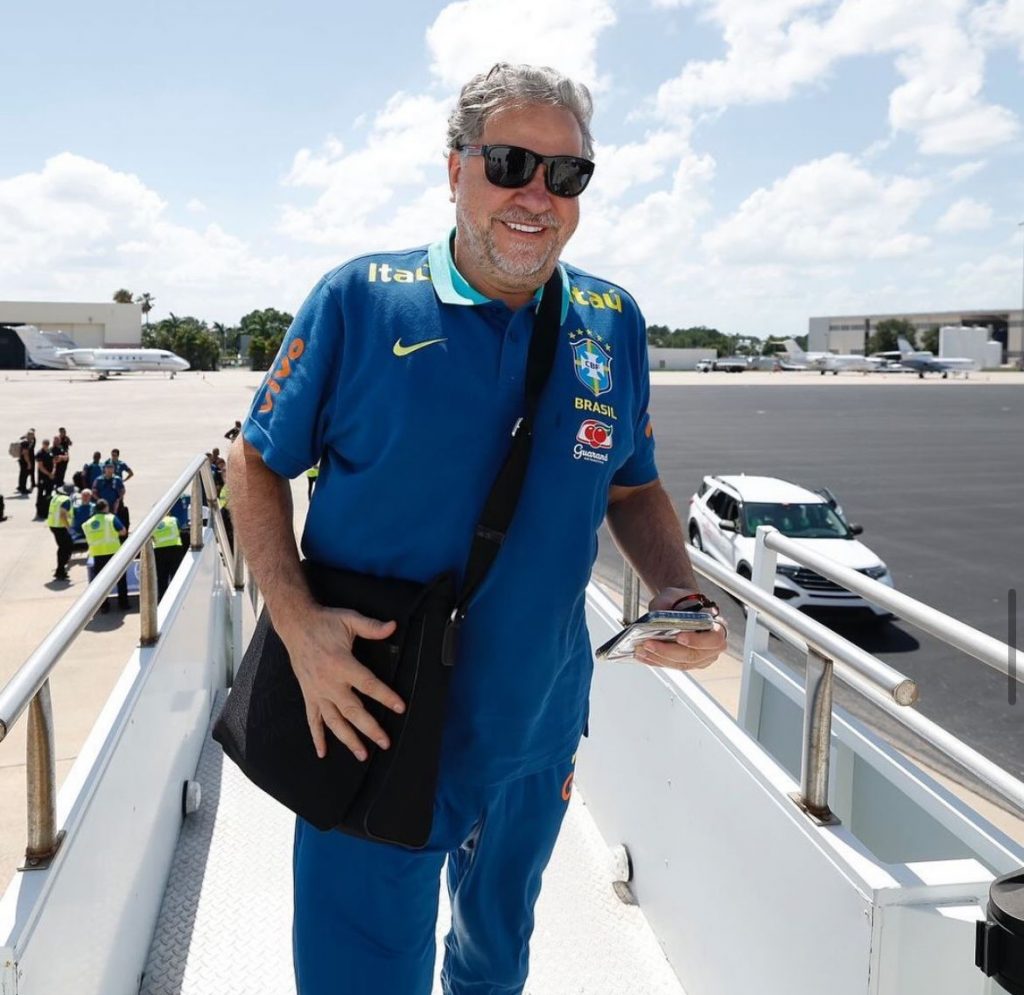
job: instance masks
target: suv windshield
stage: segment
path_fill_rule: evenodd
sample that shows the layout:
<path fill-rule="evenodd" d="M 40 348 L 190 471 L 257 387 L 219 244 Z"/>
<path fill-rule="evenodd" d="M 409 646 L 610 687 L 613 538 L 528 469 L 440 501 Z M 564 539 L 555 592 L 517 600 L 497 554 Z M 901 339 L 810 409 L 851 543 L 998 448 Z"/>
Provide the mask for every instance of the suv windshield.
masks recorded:
<path fill-rule="evenodd" d="M 845 539 L 850 537 L 848 526 L 829 504 L 823 503 L 801 503 L 785 504 L 752 502 L 744 504 L 743 515 L 744 534 L 753 537 L 759 525 L 773 526 L 786 536 L 796 538 L 828 538 Z"/>

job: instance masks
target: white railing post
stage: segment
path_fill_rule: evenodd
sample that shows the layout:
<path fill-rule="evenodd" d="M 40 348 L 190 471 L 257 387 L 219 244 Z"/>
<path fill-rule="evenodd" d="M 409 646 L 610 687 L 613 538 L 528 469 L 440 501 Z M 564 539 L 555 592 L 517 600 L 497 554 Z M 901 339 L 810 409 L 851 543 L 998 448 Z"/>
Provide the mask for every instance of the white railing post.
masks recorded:
<path fill-rule="evenodd" d="M 623 625 L 627 625 L 636 620 L 640 614 L 640 579 L 628 561 L 624 560 L 622 614 Z"/>
<path fill-rule="evenodd" d="M 739 724 L 749 732 L 753 731 L 749 723 L 760 706 L 760 688 L 756 686 L 757 678 L 752 662 L 754 653 L 767 653 L 769 641 L 769 630 L 759 622 L 759 611 L 748 604 L 741 675 L 741 684 L 738 714 Z M 777 530 L 769 526 L 759 526 L 756 531 L 755 551 L 753 560 L 751 583 L 769 595 L 774 595 L 777 559 L 777 553 L 765 544 L 765 536 Z"/>

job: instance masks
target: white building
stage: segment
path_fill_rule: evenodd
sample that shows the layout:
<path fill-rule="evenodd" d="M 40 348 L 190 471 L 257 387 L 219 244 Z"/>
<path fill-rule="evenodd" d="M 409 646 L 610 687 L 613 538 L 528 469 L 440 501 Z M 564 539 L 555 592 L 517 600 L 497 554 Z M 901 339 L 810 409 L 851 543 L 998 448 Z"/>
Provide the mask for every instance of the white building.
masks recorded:
<path fill-rule="evenodd" d="M 694 370 L 698 361 L 702 359 L 709 359 L 714 360 L 717 356 L 717 351 L 713 348 L 673 348 L 648 346 L 650 368 L 652 371 L 663 370 Z"/>
<path fill-rule="evenodd" d="M 22 302 L 0 301 L 0 325 L 33 324 L 43 331 L 61 331 L 69 335 L 78 346 L 85 348 L 120 347 L 139 347 L 141 343 L 142 321 L 141 305 L 137 303 L 125 304 L 110 302 L 46 302 L 40 301 Z"/>
<path fill-rule="evenodd" d="M 808 329 L 808 351 L 827 351 L 864 354 L 867 349 L 867 341 L 879 322 L 890 319 L 904 319 L 912 323 L 919 334 L 934 327 L 953 326 L 974 326 L 987 328 L 990 339 L 1000 343 L 1002 352 L 1001 363 L 1019 364 L 1024 354 L 1024 327 L 1022 323 L 1023 312 L 1019 309 L 994 309 L 990 310 L 969 310 L 923 313 L 889 313 L 861 315 L 810 317 Z"/>

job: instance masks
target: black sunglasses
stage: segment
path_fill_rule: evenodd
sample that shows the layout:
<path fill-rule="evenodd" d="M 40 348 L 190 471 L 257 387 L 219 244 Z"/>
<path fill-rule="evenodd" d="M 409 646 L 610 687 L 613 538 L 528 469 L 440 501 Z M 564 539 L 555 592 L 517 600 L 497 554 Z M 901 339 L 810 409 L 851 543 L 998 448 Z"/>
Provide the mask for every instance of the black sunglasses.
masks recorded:
<path fill-rule="evenodd" d="M 456 148 L 461 154 L 484 157 L 485 177 L 494 185 L 505 188 L 520 188 L 526 186 L 532 179 L 539 165 L 545 165 L 545 186 L 550 193 L 556 196 L 570 198 L 578 197 L 586 187 L 594 171 L 594 163 L 582 157 L 565 155 L 545 156 L 524 148 L 512 145 L 461 145 Z"/>

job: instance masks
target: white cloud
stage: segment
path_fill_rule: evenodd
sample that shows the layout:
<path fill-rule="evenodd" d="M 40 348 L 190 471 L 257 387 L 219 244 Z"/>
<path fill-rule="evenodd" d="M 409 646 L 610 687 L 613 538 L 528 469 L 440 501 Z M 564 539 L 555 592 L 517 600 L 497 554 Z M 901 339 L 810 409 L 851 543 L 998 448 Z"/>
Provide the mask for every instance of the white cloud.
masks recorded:
<path fill-rule="evenodd" d="M 1019 251 L 1015 253 L 1007 252 L 998 252 L 991 254 L 979 262 L 963 262 L 956 268 L 950 288 L 958 300 L 971 302 L 980 307 L 1020 307 L 1021 281 L 1021 260 Z"/>
<path fill-rule="evenodd" d="M 203 214 L 207 212 L 207 207 L 203 201 L 197 198 L 191 198 L 186 205 L 186 210 L 192 214 Z"/>
<path fill-rule="evenodd" d="M 336 138 L 329 138 L 319 154 L 303 148 L 295 155 L 291 169 L 283 181 L 287 186 L 320 191 L 315 203 L 308 207 L 284 206 L 279 231 L 300 242 L 331 247 L 348 254 L 394 244 L 413 244 L 430 240 L 451 217 L 443 155 L 447 102 L 423 95 L 396 93 L 375 117 L 364 145 L 349 152 Z"/>
<path fill-rule="evenodd" d="M 988 228 L 991 224 L 993 215 L 992 208 L 987 204 L 965 197 L 954 202 L 946 211 L 935 225 L 937 231 L 951 233 Z"/>
<path fill-rule="evenodd" d="M 426 38 L 432 59 L 431 71 L 445 86 L 456 89 L 477 73 L 484 72 L 497 61 L 548 65 L 593 88 L 601 86 L 596 63 L 597 40 L 601 32 L 616 23 L 616 15 L 610 0 L 566 0 L 557 4 L 546 0 L 518 0 L 514 5 L 502 0 L 461 0 L 445 7 L 427 31 Z"/>
<path fill-rule="evenodd" d="M 1001 106 L 985 103 L 980 99 L 984 78 L 984 54 L 956 24 L 933 24 L 917 41 L 914 47 L 897 58 L 896 65 L 907 81 L 891 93 L 889 113 L 893 129 L 917 134 L 921 151 L 926 154 L 969 154 L 999 145 L 1013 138 L 1019 128 L 1016 115 Z"/>
<path fill-rule="evenodd" d="M 159 307 L 181 313 L 192 311 L 210 320 L 234 321 L 264 295 L 295 304 L 325 266 L 283 257 L 261 258 L 244 242 L 213 223 L 200 229 L 175 224 L 165 219 L 167 203 L 137 177 L 69 152 L 48 159 L 41 169 L 0 181 L 0 295 L 16 299 L 106 300 L 116 287 L 129 287 L 137 292 L 150 291 L 160 300 Z"/>
<path fill-rule="evenodd" d="M 990 0 L 971 12 L 970 23 L 980 40 L 989 47 L 1017 46 L 1019 57 L 1024 61 L 1024 0 Z"/>
<path fill-rule="evenodd" d="M 895 53 L 897 68 L 906 81 L 891 93 L 889 123 L 894 131 L 915 134 L 924 154 L 961 154 L 1002 144 L 1016 135 L 1019 125 L 1011 110 L 983 101 L 984 49 L 966 31 L 963 0 L 842 0 L 834 9 L 820 0 L 702 0 L 707 18 L 721 26 L 728 53 L 722 59 L 688 62 L 677 77 L 659 87 L 656 106 L 662 117 L 673 122 L 697 109 L 788 100 L 801 88 L 822 82 L 837 61 L 860 55 Z"/>
<path fill-rule="evenodd" d="M 974 160 L 957 166 L 949 171 L 949 177 L 955 183 L 959 183 L 971 178 L 987 166 L 987 160 Z"/>
<path fill-rule="evenodd" d="M 927 181 L 898 177 L 884 179 L 867 171 L 847 154 L 836 154 L 798 166 L 770 187 L 757 190 L 742 203 L 737 211 L 704 236 L 703 244 L 715 258 L 728 261 L 784 260 L 801 261 L 890 258 L 912 254 L 927 247 L 930 240 L 906 230 L 911 218 L 931 190 Z"/>

